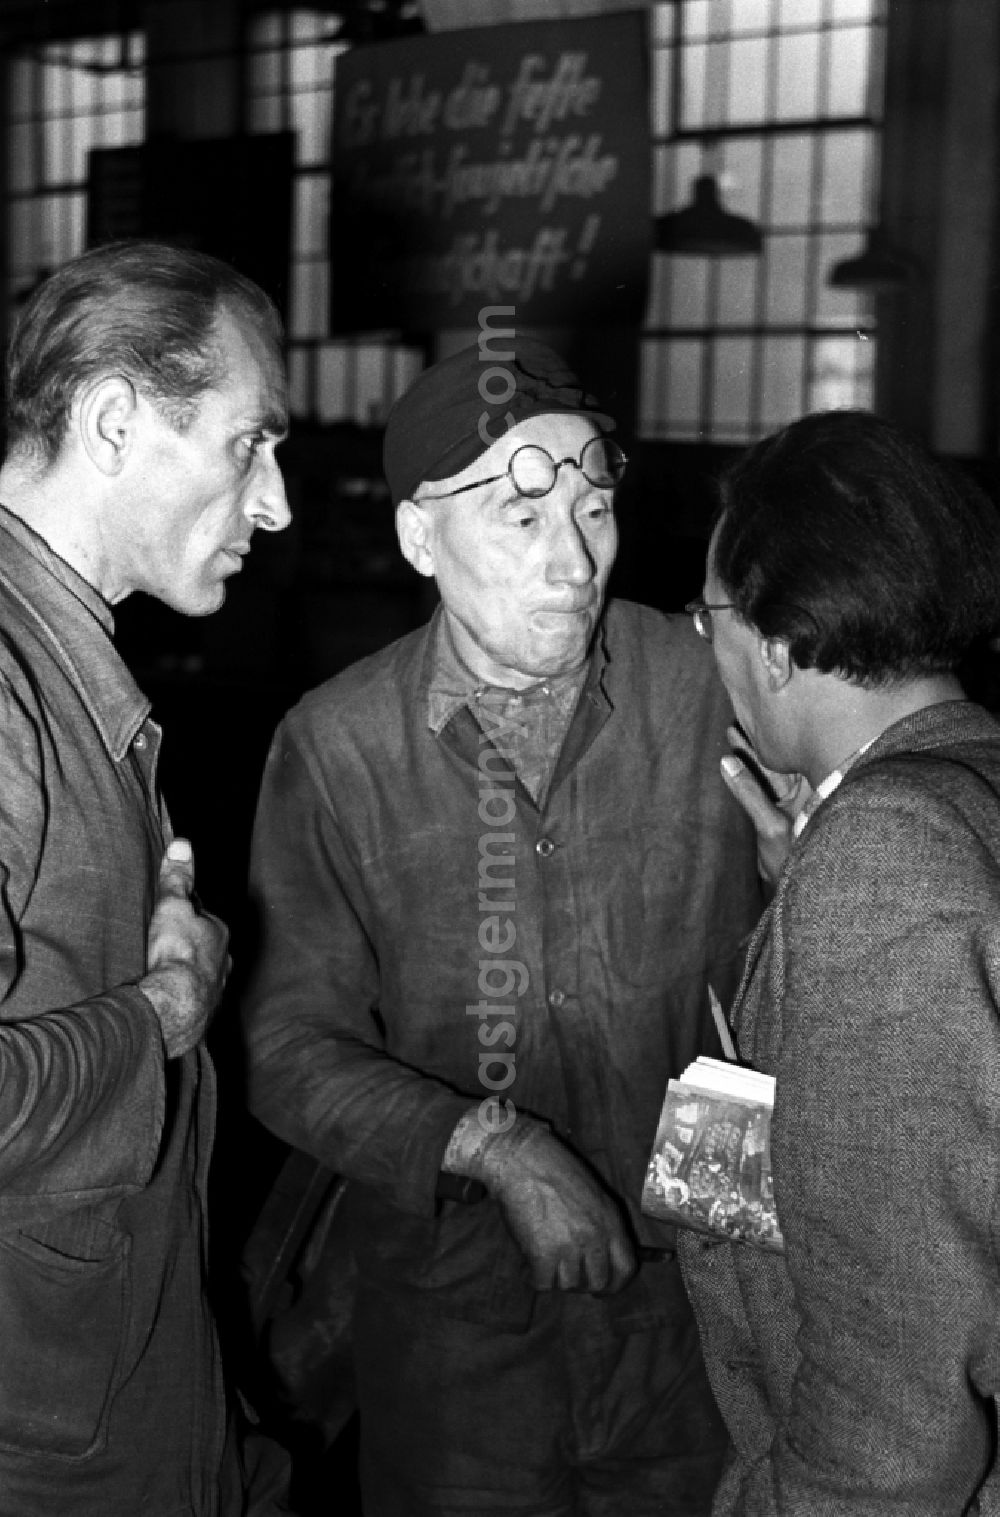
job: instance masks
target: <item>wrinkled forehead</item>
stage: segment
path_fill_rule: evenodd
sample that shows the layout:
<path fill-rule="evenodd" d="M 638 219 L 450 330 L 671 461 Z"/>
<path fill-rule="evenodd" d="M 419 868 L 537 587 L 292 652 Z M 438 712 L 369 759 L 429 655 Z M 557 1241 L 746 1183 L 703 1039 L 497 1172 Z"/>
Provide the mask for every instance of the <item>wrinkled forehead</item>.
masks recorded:
<path fill-rule="evenodd" d="M 239 312 L 223 310 L 217 319 L 215 333 L 223 364 L 223 391 L 257 420 L 268 431 L 284 434 L 288 427 L 287 379 L 281 351 L 257 322 L 247 319 Z"/>
<path fill-rule="evenodd" d="M 520 448 L 528 445 L 541 446 L 557 461 L 567 457 L 578 458 L 585 444 L 601 432 L 593 418 L 583 413 L 553 412 L 529 417 L 506 430 L 484 453 L 458 473 L 446 479 L 436 479 L 427 488 L 437 493 L 447 491 L 476 480 L 504 474 L 512 456 Z"/>

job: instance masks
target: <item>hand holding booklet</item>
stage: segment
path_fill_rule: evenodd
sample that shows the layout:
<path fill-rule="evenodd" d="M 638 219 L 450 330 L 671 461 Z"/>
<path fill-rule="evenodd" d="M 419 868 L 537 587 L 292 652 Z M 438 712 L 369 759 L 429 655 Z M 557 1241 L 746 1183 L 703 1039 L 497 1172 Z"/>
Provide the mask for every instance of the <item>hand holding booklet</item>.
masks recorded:
<path fill-rule="evenodd" d="M 774 1201 L 770 1157 L 770 1128 L 775 1079 L 737 1064 L 700 1056 L 678 1079 L 669 1081 L 643 1188 L 641 1208 L 648 1215 L 728 1239 L 780 1252 L 784 1246 Z"/>

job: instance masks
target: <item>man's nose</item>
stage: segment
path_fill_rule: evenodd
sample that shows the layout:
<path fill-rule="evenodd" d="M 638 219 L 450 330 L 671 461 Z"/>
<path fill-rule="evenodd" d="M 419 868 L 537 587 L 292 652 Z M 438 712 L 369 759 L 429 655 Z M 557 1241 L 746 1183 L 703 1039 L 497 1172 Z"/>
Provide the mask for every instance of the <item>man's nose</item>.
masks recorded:
<path fill-rule="evenodd" d="M 261 474 L 256 481 L 248 503 L 247 513 L 254 526 L 263 530 L 275 532 L 283 530 L 290 524 L 291 517 L 282 470 L 275 459 L 262 459 L 260 465 Z"/>
<path fill-rule="evenodd" d="M 588 583 L 594 574 L 595 564 L 586 539 L 575 519 L 570 518 L 553 524 L 548 548 L 547 565 L 547 578 L 552 582 L 580 585 Z"/>

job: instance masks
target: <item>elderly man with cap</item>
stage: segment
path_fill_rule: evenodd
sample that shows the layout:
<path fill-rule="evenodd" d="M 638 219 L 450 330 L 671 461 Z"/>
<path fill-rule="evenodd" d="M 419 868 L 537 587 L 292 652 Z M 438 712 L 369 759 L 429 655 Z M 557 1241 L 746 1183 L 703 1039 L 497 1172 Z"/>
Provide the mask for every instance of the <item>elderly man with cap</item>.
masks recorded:
<path fill-rule="evenodd" d="M 714 1045 L 709 993 L 730 994 L 760 905 L 752 829 L 716 776 L 728 719 L 707 650 L 682 619 L 604 597 L 616 550 L 614 491 L 626 465 L 609 417 L 547 346 L 519 336 L 501 362 L 471 347 L 426 370 L 389 415 L 384 456 L 403 554 L 420 574 L 435 578 L 442 602 L 429 624 L 310 692 L 280 725 L 267 766 L 255 830 L 252 877 L 261 917 L 261 953 L 246 1009 L 253 1108 L 269 1129 L 349 1179 L 345 1204 L 359 1276 L 354 1324 L 365 1508 L 370 1517 L 707 1513 L 725 1447 L 668 1229 L 639 1216 L 638 1198 L 667 1078 Z"/>

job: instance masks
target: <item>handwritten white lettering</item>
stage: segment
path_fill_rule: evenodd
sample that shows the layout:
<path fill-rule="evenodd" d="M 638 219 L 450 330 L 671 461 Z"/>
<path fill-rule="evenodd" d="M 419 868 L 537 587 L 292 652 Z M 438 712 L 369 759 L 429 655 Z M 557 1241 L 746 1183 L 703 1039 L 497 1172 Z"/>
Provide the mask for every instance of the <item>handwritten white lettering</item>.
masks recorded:
<path fill-rule="evenodd" d="M 511 87 L 501 130 L 504 135 L 509 135 L 522 120 L 529 122 L 536 132 L 546 132 L 554 122 L 561 122 L 572 116 L 586 116 L 600 95 L 601 81 L 597 76 L 586 74 L 587 56 L 585 52 L 561 53 L 551 75 L 548 79 L 535 77 L 545 65 L 544 57 L 537 54 L 528 55 L 521 60 L 518 73 Z"/>

